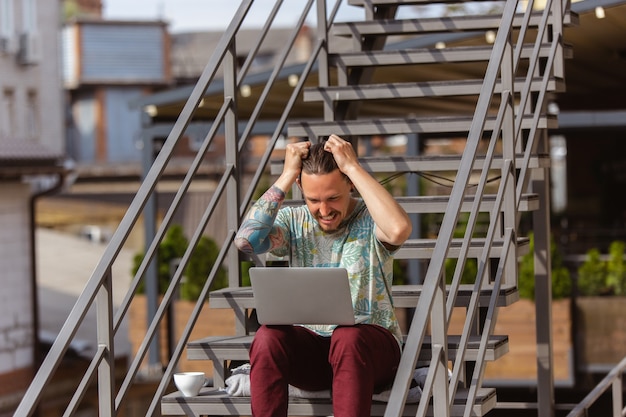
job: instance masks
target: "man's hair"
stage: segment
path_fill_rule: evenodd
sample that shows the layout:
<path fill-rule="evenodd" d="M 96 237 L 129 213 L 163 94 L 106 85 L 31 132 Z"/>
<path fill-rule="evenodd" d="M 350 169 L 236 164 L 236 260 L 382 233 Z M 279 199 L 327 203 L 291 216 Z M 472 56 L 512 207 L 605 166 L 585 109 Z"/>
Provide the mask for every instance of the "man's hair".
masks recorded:
<path fill-rule="evenodd" d="M 307 158 L 302 160 L 302 172 L 310 175 L 314 174 L 317 175 L 328 174 L 339 168 L 331 152 L 324 151 L 324 142 L 319 142 L 310 146 L 309 152 Z"/>

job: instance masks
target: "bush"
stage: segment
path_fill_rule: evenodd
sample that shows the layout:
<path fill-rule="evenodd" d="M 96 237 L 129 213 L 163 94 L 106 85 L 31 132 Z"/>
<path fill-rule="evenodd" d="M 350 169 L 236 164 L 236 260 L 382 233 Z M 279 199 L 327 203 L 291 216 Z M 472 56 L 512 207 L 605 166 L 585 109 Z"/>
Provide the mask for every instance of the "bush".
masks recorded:
<path fill-rule="evenodd" d="M 158 288 L 159 294 L 164 294 L 169 284 L 171 277 L 170 265 L 172 261 L 182 257 L 188 245 L 188 241 L 184 235 L 182 227 L 175 225 L 168 229 L 164 237 L 159 246 L 157 253 L 158 263 L 157 262 Z M 132 275 L 136 274 L 140 265 L 144 258 L 146 252 L 142 252 L 135 255 L 133 260 Z M 145 293 L 145 279 L 141 281 L 138 289 L 138 293 Z"/>
<path fill-rule="evenodd" d="M 466 260 L 462 274 L 461 279 L 461 284 L 472 284 L 475 282 L 476 276 L 478 272 L 477 260 L 475 259 L 471 258 Z M 445 262 L 445 269 L 446 283 L 451 285 L 454 274 L 458 260 L 456 259 L 448 258 Z"/>
<path fill-rule="evenodd" d="M 615 241 L 610 244 L 608 260 L 602 260 L 601 253 L 596 247 L 589 250 L 585 261 L 578 269 L 578 287 L 580 294 L 585 296 L 608 295 L 626 295 L 626 264 L 624 261 L 624 254 L 625 246 L 624 242 L 619 241 Z"/>
<path fill-rule="evenodd" d="M 626 264 L 624 260 L 625 243 L 620 241 L 613 241 L 609 248 L 609 259 L 607 263 L 607 284 L 613 291 L 614 295 L 626 295 Z"/>
<path fill-rule="evenodd" d="M 561 254 L 557 251 L 555 242 L 552 237 L 550 246 L 551 262 L 552 299 L 559 299 L 567 297 L 571 295 L 571 279 L 569 271 L 563 264 Z M 534 300 L 535 292 L 534 253 L 534 234 L 530 232 L 529 252 L 523 256 L 520 262 L 518 285 L 521 298 Z"/>
<path fill-rule="evenodd" d="M 215 241 L 206 236 L 202 236 L 190 257 L 189 262 L 184 272 L 180 287 L 180 295 L 182 299 L 193 301 L 197 300 L 219 253 L 219 248 Z M 158 251 L 158 272 L 159 294 L 164 294 L 171 280 L 171 263 L 183 256 L 189 244 L 188 240 L 184 235 L 182 227 L 178 225 L 174 225 L 169 228 L 159 246 Z M 209 290 L 216 290 L 228 286 L 228 278 L 227 271 L 221 266 Z M 134 277 L 146 253 L 135 254 L 132 272 Z M 138 293 L 145 293 L 145 283 L 143 280 L 138 287 Z"/>
<path fill-rule="evenodd" d="M 182 299 L 189 300 L 197 300 L 212 269 L 219 253 L 219 248 L 215 241 L 206 236 L 202 236 L 199 241 L 191 256 L 185 272 L 185 278 L 180 289 L 180 295 Z M 210 291 L 228 287 L 228 276 L 227 272 L 224 268 L 220 267 L 210 287 Z"/>
<path fill-rule="evenodd" d="M 578 268 L 578 289 L 580 294 L 588 296 L 603 294 L 607 290 L 606 281 L 606 263 L 602 261 L 600 252 L 597 248 L 589 249 L 585 262 Z"/>

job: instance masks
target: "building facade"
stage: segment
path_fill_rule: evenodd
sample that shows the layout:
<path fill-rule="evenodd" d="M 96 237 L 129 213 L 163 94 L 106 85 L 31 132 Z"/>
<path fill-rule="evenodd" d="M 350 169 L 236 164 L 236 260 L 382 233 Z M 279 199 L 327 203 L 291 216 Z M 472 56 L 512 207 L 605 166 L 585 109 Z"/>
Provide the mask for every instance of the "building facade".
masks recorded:
<path fill-rule="evenodd" d="M 130 109 L 128 103 L 155 89 L 161 88 L 170 84 L 169 40 L 166 23 L 157 21 L 138 22 L 128 21 L 111 21 L 81 18 L 65 25 L 63 32 L 63 77 L 68 99 L 68 119 L 67 139 L 69 155 L 80 165 L 97 164 L 101 165 L 136 162 L 141 161 L 140 131 L 141 127 L 141 112 Z"/>
<path fill-rule="evenodd" d="M 37 360 L 36 266 L 34 262 L 33 224 L 34 218 L 33 208 L 37 197 L 60 187 L 67 171 L 64 165 L 65 142 L 64 137 L 63 96 L 59 60 L 60 2 L 45 0 L 0 0 L 0 284 L 3 289 L 0 293 L 0 397 L 4 406 L 9 406 L 17 400 L 30 382 Z"/>

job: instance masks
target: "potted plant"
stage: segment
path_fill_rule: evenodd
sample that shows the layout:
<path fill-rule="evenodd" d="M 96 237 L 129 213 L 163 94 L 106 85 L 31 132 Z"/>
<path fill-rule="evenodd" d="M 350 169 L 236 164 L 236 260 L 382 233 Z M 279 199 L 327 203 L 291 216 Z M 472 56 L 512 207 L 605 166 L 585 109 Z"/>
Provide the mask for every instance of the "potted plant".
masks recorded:
<path fill-rule="evenodd" d="M 207 236 L 202 236 L 191 255 L 180 282 L 178 298 L 171 303 L 169 311 L 161 325 L 160 331 L 161 349 L 161 363 L 167 363 L 173 349 L 173 344 L 178 341 L 194 308 L 219 253 L 219 247 L 213 239 Z M 166 233 L 158 248 L 158 269 L 159 294 L 163 295 L 172 278 L 172 266 L 182 257 L 189 246 L 189 242 L 180 225 L 172 225 Z M 191 340 L 214 335 L 226 335 L 234 332 L 234 313 L 229 309 L 210 309 L 205 305 L 192 331 Z M 142 281 L 130 308 L 129 334 L 133 355 L 137 352 L 147 328 L 147 301 L 145 295 L 145 285 Z M 212 365 L 190 361 L 183 355 L 179 361 L 178 366 L 180 371 L 194 371 L 198 367 L 207 372 L 211 373 Z M 226 269 L 220 268 L 210 288 L 211 291 L 228 286 L 228 277 Z M 135 275 L 145 255 L 142 251 L 136 254 L 131 273 Z"/>
<path fill-rule="evenodd" d="M 604 372 L 620 361 L 626 354 L 626 263 L 624 259 L 625 243 L 621 241 L 615 241 L 610 244 L 608 254 L 603 256 L 596 247 L 588 251 L 585 262 L 578 268 L 578 278 L 577 282 L 578 294 L 575 301 L 577 320 L 577 340 L 579 367 L 584 370 Z"/>

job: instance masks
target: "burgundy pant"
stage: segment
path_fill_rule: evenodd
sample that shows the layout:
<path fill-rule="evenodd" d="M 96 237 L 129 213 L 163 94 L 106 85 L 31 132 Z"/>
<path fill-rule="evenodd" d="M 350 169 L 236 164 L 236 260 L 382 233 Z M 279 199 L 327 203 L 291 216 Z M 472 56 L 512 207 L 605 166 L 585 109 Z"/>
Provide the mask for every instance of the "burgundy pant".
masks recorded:
<path fill-rule="evenodd" d="M 400 359 L 400 349 L 396 340 L 388 330 L 376 325 L 363 324 L 336 328 L 331 337 L 322 337 L 300 326 L 263 326 L 257 331 L 250 350 L 251 372 L 251 403 L 253 417 L 286 417 L 288 406 L 288 384 L 309 391 L 332 389 L 333 413 L 335 417 L 370 417 L 372 396 L 374 392 L 383 389 L 393 381 Z"/>

